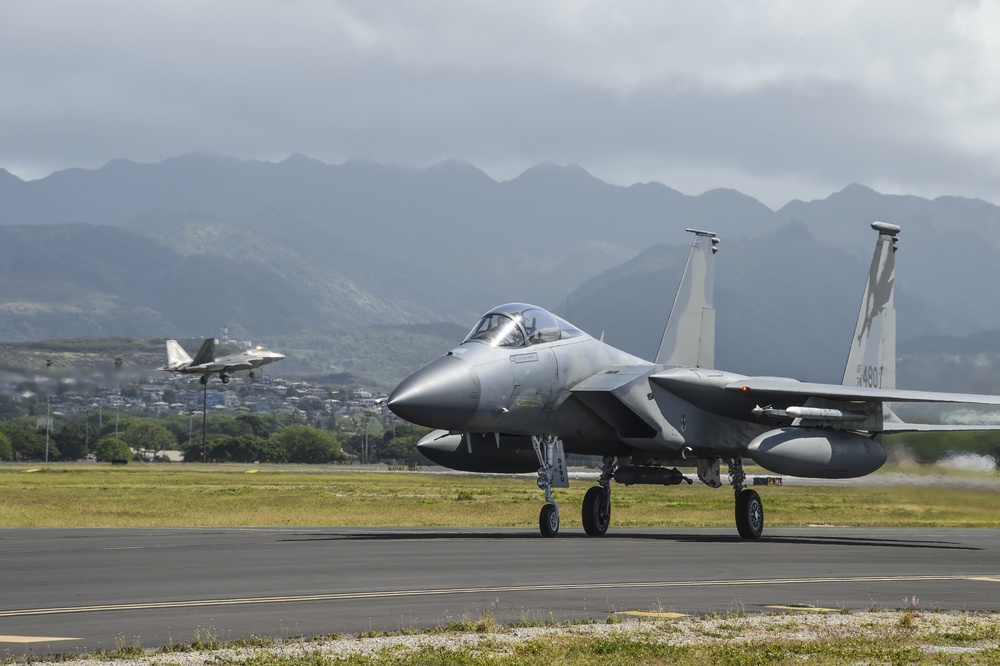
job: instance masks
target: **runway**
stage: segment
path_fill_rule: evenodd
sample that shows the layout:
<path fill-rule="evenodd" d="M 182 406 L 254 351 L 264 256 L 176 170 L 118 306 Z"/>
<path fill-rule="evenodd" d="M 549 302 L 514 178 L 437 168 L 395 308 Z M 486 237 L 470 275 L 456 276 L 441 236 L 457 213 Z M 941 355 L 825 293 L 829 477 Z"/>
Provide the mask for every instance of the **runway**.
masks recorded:
<path fill-rule="evenodd" d="M 734 529 L 614 529 L 598 540 L 566 529 L 557 539 L 542 539 L 534 529 L 332 528 L 0 529 L 0 657 L 111 650 L 134 643 L 148 649 L 209 638 L 290 637 L 418 629 L 494 615 L 504 621 L 605 620 L 612 614 L 767 612 L 781 608 L 819 607 L 835 611 L 914 607 L 923 609 L 1000 611 L 1000 529 L 866 529 L 811 527 L 769 528 L 760 542 L 739 540 Z"/>

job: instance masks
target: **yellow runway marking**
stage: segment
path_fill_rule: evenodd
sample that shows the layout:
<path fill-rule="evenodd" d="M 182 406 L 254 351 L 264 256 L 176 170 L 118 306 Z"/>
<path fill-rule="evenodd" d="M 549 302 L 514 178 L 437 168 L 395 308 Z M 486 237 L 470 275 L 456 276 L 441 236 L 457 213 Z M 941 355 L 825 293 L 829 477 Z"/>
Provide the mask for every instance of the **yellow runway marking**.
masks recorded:
<path fill-rule="evenodd" d="M 39 643 L 59 641 L 83 640 L 79 638 L 65 637 L 51 637 L 29 636 L 22 636 L 0 635 L 0 643 Z"/>
<path fill-rule="evenodd" d="M 827 613 L 825 612 L 838 612 L 842 609 L 825 608 L 821 607 L 805 606 L 774 605 L 770 605 L 765 607 L 767 608 L 781 610 Z"/>
<path fill-rule="evenodd" d="M 635 589 L 664 589 L 688 587 L 734 587 L 768 585 L 847 583 L 914 582 L 974 580 L 983 579 L 967 576 L 929 575 L 918 576 L 874 576 L 717 580 L 666 581 L 646 582 L 573 583 L 456 588 L 371 591 L 303 595 L 170 601 L 8 610 L 0 611 L 0 618 L 75 613 L 166 609 L 280 603 L 296 603 L 322 601 L 340 601 L 392 597 L 397 598 L 461 595 L 582 590 L 596 592 L 610 590 Z"/>
<path fill-rule="evenodd" d="M 989 582 L 1000 583 L 1000 577 L 988 577 L 982 576 L 984 577 L 969 577 L 966 579 L 971 580 Z"/>
<path fill-rule="evenodd" d="M 686 614 L 674 612 L 656 612 L 634 611 L 623 611 L 614 613 L 616 615 L 622 615 L 634 617 L 642 617 L 668 619 L 674 619 L 688 616 Z"/>

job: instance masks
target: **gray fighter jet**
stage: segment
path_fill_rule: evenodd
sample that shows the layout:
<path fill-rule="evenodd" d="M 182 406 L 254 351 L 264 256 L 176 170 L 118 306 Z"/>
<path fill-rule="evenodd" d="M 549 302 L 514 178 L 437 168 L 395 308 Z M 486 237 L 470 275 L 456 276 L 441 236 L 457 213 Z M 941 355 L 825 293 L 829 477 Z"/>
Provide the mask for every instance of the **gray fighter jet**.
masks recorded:
<path fill-rule="evenodd" d="M 282 354 L 270 351 L 261 345 L 235 354 L 215 359 L 215 338 L 207 338 L 193 359 L 176 340 L 166 340 L 167 364 L 160 370 L 190 374 L 201 374 L 201 384 L 206 384 L 211 374 L 218 373 L 222 383 L 228 383 L 230 373 L 243 370 L 250 370 L 250 378 L 255 376 L 254 370 L 260 366 L 278 361 L 286 357 Z"/>
<path fill-rule="evenodd" d="M 535 472 L 546 497 L 538 521 L 543 536 L 555 536 L 559 529 L 559 508 L 552 496 L 552 488 L 568 487 L 565 454 L 600 455 L 603 461 L 599 482 L 586 493 L 581 514 L 587 535 L 604 535 L 611 520 L 611 480 L 624 485 L 693 483 L 677 468 L 694 467 L 700 480 L 711 487 L 722 487 L 721 463 L 725 463 L 735 495 L 735 522 L 741 538 L 758 539 L 764 528 L 764 509 L 758 493 L 745 487 L 744 456 L 777 474 L 816 478 L 854 478 L 876 471 L 887 459 L 881 444 L 882 432 L 994 429 L 998 426 L 948 426 L 904 423 L 886 405 L 891 402 L 923 402 L 1000 404 L 1000 397 L 903 390 L 895 388 L 895 311 L 893 305 L 894 265 L 899 227 L 876 221 L 877 243 L 841 385 L 807 383 L 788 378 L 751 377 L 715 369 L 714 263 L 718 240 L 714 233 L 690 229 L 694 240 L 654 363 L 648 362 L 603 343 L 542 308 L 524 304 L 505 304 L 486 313 L 459 346 L 419 369 L 397 386 L 386 402 L 396 416 L 437 430 L 420 440 L 418 448 L 428 459 L 453 469 L 480 472 Z"/>

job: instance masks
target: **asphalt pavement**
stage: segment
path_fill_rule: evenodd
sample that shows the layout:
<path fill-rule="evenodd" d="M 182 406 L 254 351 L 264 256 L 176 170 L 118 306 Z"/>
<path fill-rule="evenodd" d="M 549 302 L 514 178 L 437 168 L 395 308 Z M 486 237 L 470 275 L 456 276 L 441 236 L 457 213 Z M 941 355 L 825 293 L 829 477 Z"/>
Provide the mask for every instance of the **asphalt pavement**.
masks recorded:
<path fill-rule="evenodd" d="M 659 614 L 752 613 L 801 608 L 852 610 L 911 608 L 968 611 L 1000 611 L 1000 529 L 768 528 L 759 542 L 742 541 L 733 529 L 615 529 L 602 538 L 589 538 L 580 530 L 565 529 L 556 539 L 543 539 L 534 528 L 474 529 L 400 528 L 260 528 L 82 529 L 0 528 L 0 656 L 44 655 L 111 650 L 131 643 L 149 649 L 210 638 L 291 637 L 425 628 L 492 615 L 505 622 L 589 620 L 605 621 L 611 614 Z"/>

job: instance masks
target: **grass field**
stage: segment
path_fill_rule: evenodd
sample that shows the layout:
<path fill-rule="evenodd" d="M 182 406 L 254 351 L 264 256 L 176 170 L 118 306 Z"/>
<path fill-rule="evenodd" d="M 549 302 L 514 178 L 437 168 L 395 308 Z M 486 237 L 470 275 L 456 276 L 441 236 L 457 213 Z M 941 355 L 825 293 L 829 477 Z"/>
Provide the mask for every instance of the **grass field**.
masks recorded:
<path fill-rule="evenodd" d="M 346 467 L 319 467 L 132 464 L 120 467 L 101 465 L 0 465 L 0 527 L 151 527 L 174 526 L 348 526 L 535 527 L 543 497 L 531 475 L 517 477 L 362 471 Z M 757 487 L 764 501 L 767 527 L 805 525 L 878 526 L 1000 527 L 1000 491 L 926 484 L 916 475 L 915 485 L 838 487 L 793 485 Z M 696 482 L 694 486 L 613 486 L 612 527 L 701 526 L 733 526 L 733 498 L 729 486 L 714 490 Z M 580 504 L 591 481 L 572 481 L 570 489 L 556 489 L 553 495 L 562 508 L 563 528 L 580 528 Z M 980 474 L 994 479 L 997 473 Z"/>

